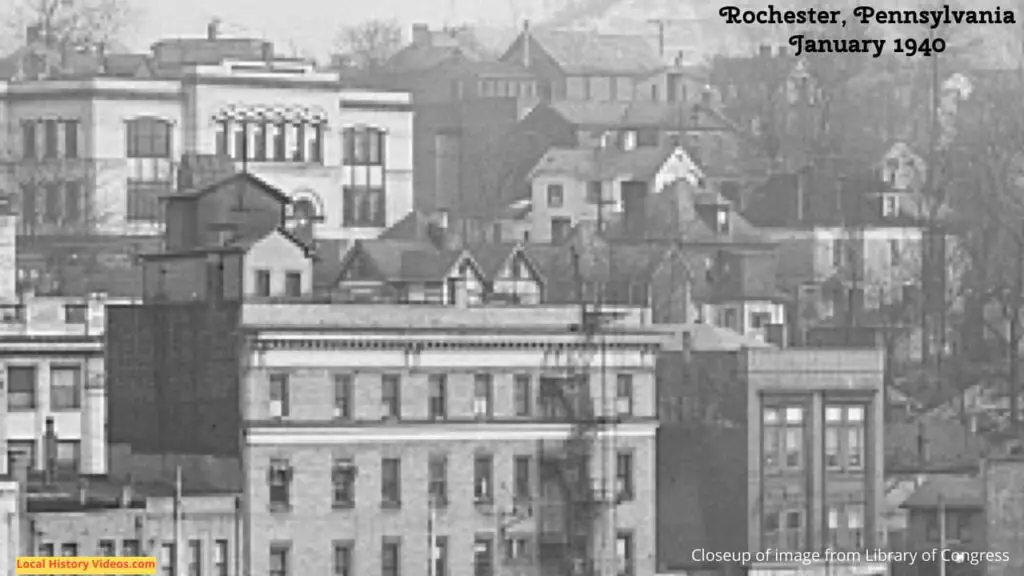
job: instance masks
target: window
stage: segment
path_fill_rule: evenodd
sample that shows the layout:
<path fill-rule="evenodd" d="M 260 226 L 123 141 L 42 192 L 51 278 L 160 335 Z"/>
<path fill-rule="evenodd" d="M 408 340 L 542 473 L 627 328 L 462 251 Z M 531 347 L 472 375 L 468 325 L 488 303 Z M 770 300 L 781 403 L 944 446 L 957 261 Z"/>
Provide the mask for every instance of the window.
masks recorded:
<path fill-rule="evenodd" d="M 73 473 L 77 473 L 80 468 L 80 441 L 76 440 L 58 440 L 56 450 L 56 465 L 59 471 Z"/>
<path fill-rule="evenodd" d="M 618 374 L 616 384 L 616 411 L 618 416 L 631 416 L 633 413 L 633 397 L 634 393 L 633 386 L 633 376 L 630 374 Z"/>
<path fill-rule="evenodd" d="M 506 559 L 511 562 L 527 562 L 531 559 L 532 553 L 530 544 L 531 542 L 529 538 L 520 536 L 514 536 L 508 538 L 505 543 Z"/>
<path fill-rule="evenodd" d="M 475 538 L 473 551 L 474 565 L 474 576 L 493 576 L 493 541 L 490 536 L 484 535 L 479 535 Z"/>
<path fill-rule="evenodd" d="M 899 215 L 899 200 L 897 196 L 892 194 L 884 194 L 882 197 L 882 217 L 889 218 Z"/>
<path fill-rule="evenodd" d="M 861 550 L 865 544 L 864 539 L 864 508 L 863 504 L 849 504 L 846 508 L 849 550 Z"/>
<path fill-rule="evenodd" d="M 446 536 L 434 536 L 434 548 L 432 556 L 434 564 L 434 570 L 432 576 L 446 576 L 448 564 L 448 544 Z"/>
<path fill-rule="evenodd" d="M 624 502 L 632 500 L 634 495 L 633 477 L 634 473 L 633 453 L 629 451 L 621 451 L 617 454 L 616 463 L 616 497 L 619 502 Z"/>
<path fill-rule="evenodd" d="M 381 560 L 382 576 L 401 576 L 401 544 L 398 538 L 385 537 L 382 543 Z"/>
<path fill-rule="evenodd" d="M 132 539 L 126 539 L 122 541 L 122 556 L 129 557 L 136 557 L 140 556 L 140 545 L 138 540 Z"/>
<path fill-rule="evenodd" d="M 400 377 L 397 375 L 382 375 L 382 403 L 381 407 L 383 419 L 390 419 L 397 420 L 401 418 L 401 414 L 400 407 L 401 403 L 400 388 Z"/>
<path fill-rule="evenodd" d="M 346 185 L 343 189 L 343 225 L 353 227 L 384 227 L 386 223 L 385 190 L 381 187 L 376 187 L 365 185 Z"/>
<path fill-rule="evenodd" d="M 531 457 L 527 455 L 521 455 L 515 457 L 513 464 L 514 484 L 514 499 L 518 502 L 529 502 L 532 498 Z"/>
<path fill-rule="evenodd" d="M 381 494 L 383 507 L 396 508 L 400 507 L 401 503 L 401 461 L 396 458 L 384 458 L 382 461 L 382 467 Z"/>
<path fill-rule="evenodd" d="M 36 129 L 37 123 L 33 121 L 22 122 L 22 151 L 24 159 L 33 160 L 38 158 L 37 141 Z"/>
<path fill-rule="evenodd" d="M 282 162 L 286 160 L 286 150 L 287 126 L 284 122 L 280 122 L 274 125 L 273 148 L 273 157 L 274 161 Z"/>
<path fill-rule="evenodd" d="M 334 576 L 355 576 L 353 560 L 353 552 L 354 544 L 350 541 L 343 541 L 339 542 L 335 542 L 333 546 L 333 572 Z"/>
<path fill-rule="evenodd" d="M 50 543 L 41 543 L 39 547 L 39 555 L 45 557 L 51 557 L 55 556 L 54 544 Z"/>
<path fill-rule="evenodd" d="M 753 312 L 750 317 L 751 329 L 760 330 L 767 328 L 772 322 L 772 317 L 770 313 L 766 312 Z"/>
<path fill-rule="evenodd" d="M 78 410 L 81 406 L 81 368 L 76 366 L 51 366 L 50 373 L 50 389 L 51 410 L 55 411 Z"/>
<path fill-rule="evenodd" d="M 298 297 L 302 295 L 302 276 L 301 272 L 287 272 L 285 276 L 285 294 L 289 297 Z"/>
<path fill-rule="evenodd" d="M 78 547 L 76 543 L 63 543 L 61 546 L 61 557 L 78 557 Z"/>
<path fill-rule="evenodd" d="M 633 533 L 625 532 L 621 532 L 617 535 L 616 542 L 617 576 L 632 576 L 634 573 L 635 555 Z"/>
<path fill-rule="evenodd" d="M 781 542 L 780 537 L 780 520 L 779 513 L 775 511 L 764 511 L 762 519 L 762 536 L 761 549 L 778 548 Z"/>
<path fill-rule="evenodd" d="M 83 183 L 76 181 L 64 182 L 63 222 L 69 224 L 78 224 L 82 223 L 83 217 Z"/>
<path fill-rule="evenodd" d="M 312 138 L 309 143 L 309 151 L 307 161 L 315 163 L 323 163 L 323 141 L 324 127 L 321 125 L 312 126 Z"/>
<path fill-rule="evenodd" d="M 261 297 L 269 297 L 271 294 L 271 274 L 269 270 L 255 270 L 255 286 L 254 291 L 256 296 Z"/>
<path fill-rule="evenodd" d="M 865 429 L 865 405 L 830 405 L 825 407 L 825 463 L 827 468 L 833 470 L 859 471 L 863 469 L 864 463 Z"/>
<path fill-rule="evenodd" d="M 272 543 L 270 549 L 270 576 L 287 576 L 289 571 L 290 549 L 290 545 L 282 543 Z"/>
<path fill-rule="evenodd" d="M 350 508 L 354 506 L 355 496 L 355 481 L 357 470 L 354 461 L 350 458 L 337 458 L 333 461 L 332 468 L 332 504 L 333 508 Z"/>
<path fill-rule="evenodd" d="M 559 208 L 563 206 L 564 198 L 564 189 L 562 185 L 558 184 L 551 184 L 547 186 L 547 202 L 549 207 L 555 208 Z"/>
<path fill-rule="evenodd" d="M 37 375 L 36 368 L 32 366 L 8 366 L 7 371 L 8 395 L 8 411 L 16 411 L 31 410 L 36 408 L 36 389 Z"/>
<path fill-rule="evenodd" d="M 270 389 L 270 397 L 269 414 L 271 418 L 279 418 L 288 417 L 290 410 L 290 393 L 289 378 L 287 374 L 278 373 L 270 375 L 269 381 Z"/>
<path fill-rule="evenodd" d="M 202 576 L 202 541 L 193 539 L 189 543 L 189 576 Z"/>
<path fill-rule="evenodd" d="M 228 542 L 225 540 L 217 540 L 214 542 L 213 567 L 214 576 L 228 576 L 229 571 L 228 548 Z"/>
<path fill-rule="evenodd" d="M 344 165 L 380 166 L 384 164 L 385 157 L 386 141 L 385 133 L 379 129 L 371 127 L 354 127 L 345 129 L 343 133 L 344 141 Z"/>
<path fill-rule="evenodd" d="M 833 240 L 832 247 L 832 252 L 833 266 L 838 267 L 843 266 L 844 255 L 845 249 L 843 240 L 839 238 Z"/>
<path fill-rule="evenodd" d="M 828 511 L 828 531 L 826 536 L 827 540 L 827 545 L 833 547 L 839 547 L 840 543 L 839 537 L 840 515 L 840 508 L 837 506 L 829 506 Z"/>
<path fill-rule="evenodd" d="M 353 413 L 353 379 L 351 374 L 335 374 L 333 378 L 334 386 L 334 419 L 347 420 L 352 419 Z"/>
<path fill-rule="evenodd" d="M 493 456 L 485 454 L 477 454 L 474 460 L 474 500 L 477 505 L 488 505 L 493 503 L 493 489 L 492 485 L 493 475 Z"/>
<path fill-rule="evenodd" d="M 428 469 L 429 494 L 435 507 L 441 508 L 447 505 L 447 458 L 443 455 L 431 455 L 429 459 Z"/>
<path fill-rule="evenodd" d="M 44 185 L 44 204 L 43 221 L 49 223 L 59 223 L 61 211 L 62 190 L 61 183 L 51 182 Z"/>
<path fill-rule="evenodd" d="M 159 565 L 161 569 L 161 573 L 165 576 L 178 576 L 178 574 L 176 566 L 177 560 L 174 543 L 162 543 L 160 550 Z"/>
<path fill-rule="evenodd" d="M 97 556 L 108 557 L 116 556 L 116 542 L 112 540 L 99 540 L 97 548 Z"/>
<path fill-rule="evenodd" d="M 172 192 L 171 181 L 145 181 L 130 179 L 126 183 L 127 207 L 127 218 L 131 221 L 157 222 L 160 217 L 160 197 Z"/>
<path fill-rule="evenodd" d="M 765 470 L 770 473 L 785 469 L 797 470 L 802 468 L 803 464 L 804 439 L 803 434 L 803 421 L 804 407 L 769 407 L 764 409 L 763 417 L 762 448 L 763 452 L 762 457 Z"/>
<path fill-rule="evenodd" d="M 479 419 L 483 418 L 488 419 L 493 416 L 492 396 L 493 390 L 493 379 L 491 375 L 487 374 L 477 374 L 475 377 L 474 392 L 474 415 Z"/>
<path fill-rule="evenodd" d="M 447 387 L 446 376 L 443 374 L 432 374 L 428 377 L 429 389 L 429 395 L 428 418 L 435 420 L 442 420 L 446 418 L 447 396 Z"/>
<path fill-rule="evenodd" d="M 290 488 L 292 477 L 292 470 L 289 462 L 285 459 L 274 458 L 270 462 L 268 473 L 269 495 L 271 511 L 282 511 L 287 510 L 290 506 Z"/>
<path fill-rule="evenodd" d="M 20 187 L 21 189 L 21 232 L 24 234 L 30 234 L 34 233 L 38 219 L 37 203 L 38 187 L 33 183 L 22 183 Z"/>
<path fill-rule="evenodd" d="M 551 218 L 551 239 L 552 243 L 557 244 L 564 242 L 568 237 L 571 230 L 571 220 L 568 218 L 561 217 Z"/>
<path fill-rule="evenodd" d="M 601 205 L 603 201 L 603 186 L 601 181 L 589 181 L 587 188 L 587 202 L 596 205 Z"/>
<path fill-rule="evenodd" d="M 172 154 L 171 148 L 172 126 L 170 122 L 154 118 L 139 118 L 128 122 L 126 135 L 127 153 L 127 158 L 170 158 Z"/>
<path fill-rule="evenodd" d="M 532 413 L 532 385 L 530 376 L 526 374 L 519 374 L 514 377 L 514 403 L 515 415 L 519 417 L 529 417 Z"/>
<path fill-rule="evenodd" d="M 972 536 L 971 531 L 972 517 L 974 512 L 966 510 L 946 510 L 946 537 L 948 542 L 957 543 L 970 543 Z M 926 528 L 928 541 L 938 543 L 941 537 L 941 528 L 939 524 L 939 514 L 937 510 L 931 512 L 927 518 Z M 861 507 L 858 519 L 861 530 L 863 525 L 863 507 Z M 855 524 L 851 520 L 848 524 Z"/>
<path fill-rule="evenodd" d="M 44 128 L 44 157 L 50 159 L 57 158 L 58 154 L 58 124 L 56 120 L 47 120 L 43 122 Z"/>
<path fill-rule="evenodd" d="M 803 512 L 798 510 L 790 510 L 785 513 L 785 523 L 782 533 L 782 540 L 779 546 L 786 551 L 802 551 L 804 546 L 804 539 Z"/>

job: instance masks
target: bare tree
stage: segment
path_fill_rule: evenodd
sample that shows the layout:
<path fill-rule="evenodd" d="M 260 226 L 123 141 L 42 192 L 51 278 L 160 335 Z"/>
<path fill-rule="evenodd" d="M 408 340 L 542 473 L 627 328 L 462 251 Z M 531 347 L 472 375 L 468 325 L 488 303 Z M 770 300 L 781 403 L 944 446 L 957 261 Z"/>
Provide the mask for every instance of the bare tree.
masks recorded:
<path fill-rule="evenodd" d="M 28 29 L 33 26 L 37 32 L 36 41 L 53 50 L 74 50 L 91 49 L 117 41 L 121 35 L 134 20 L 136 13 L 128 0 L 21 0 L 6 17 L 12 36 L 24 40 Z"/>
<path fill-rule="evenodd" d="M 364 71 L 373 71 L 384 67 L 388 60 L 401 49 L 403 43 L 401 25 L 395 20 L 385 20 L 376 19 L 366 21 L 358 25 L 344 28 L 340 31 L 336 40 L 336 51 L 354 66 Z"/>

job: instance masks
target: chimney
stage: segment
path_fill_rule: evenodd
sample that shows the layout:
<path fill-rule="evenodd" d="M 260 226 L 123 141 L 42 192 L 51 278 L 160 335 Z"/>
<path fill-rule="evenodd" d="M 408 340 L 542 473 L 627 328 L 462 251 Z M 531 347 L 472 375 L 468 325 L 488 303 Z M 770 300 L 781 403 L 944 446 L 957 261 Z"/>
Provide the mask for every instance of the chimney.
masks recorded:
<path fill-rule="evenodd" d="M 207 40 L 213 41 L 218 40 L 220 23 L 220 19 L 213 19 L 208 23 L 207 30 Z"/>
<path fill-rule="evenodd" d="M 430 46 L 432 42 L 431 33 L 428 25 L 423 23 L 417 23 L 412 25 L 412 43 L 417 46 Z"/>
<path fill-rule="evenodd" d="M 769 45 L 763 44 L 759 46 L 759 56 L 763 58 L 770 58 L 772 54 L 771 46 Z"/>
<path fill-rule="evenodd" d="M 681 50 L 677 52 L 675 57 L 674 62 L 675 67 L 683 67 L 684 63 L 684 52 Z"/>
<path fill-rule="evenodd" d="M 530 30 L 530 25 L 529 20 L 524 20 L 523 27 L 523 31 L 521 36 L 523 44 L 522 49 L 522 64 L 524 68 L 530 68 L 532 63 L 531 52 L 532 36 Z"/>
<path fill-rule="evenodd" d="M 56 481 L 57 449 L 58 438 L 55 429 L 55 424 L 53 416 L 47 416 L 45 423 L 44 443 L 45 473 L 45 481 L 47 485 L 51 485 Z"/>

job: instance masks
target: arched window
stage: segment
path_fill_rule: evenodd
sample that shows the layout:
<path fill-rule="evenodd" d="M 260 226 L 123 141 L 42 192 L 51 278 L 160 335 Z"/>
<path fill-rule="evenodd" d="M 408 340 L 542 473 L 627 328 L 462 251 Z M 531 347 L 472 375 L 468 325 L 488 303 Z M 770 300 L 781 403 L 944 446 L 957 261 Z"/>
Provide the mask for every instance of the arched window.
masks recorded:
<path fill-rule="evenodd" d="M 292 217 L 295 222 L 300 225 L 307 225 L 313 222 L 317 215 L 317 210 L 313 201 L 307 198 L 303 198 L 293 202 L 293 210 Z"/>
<path fill-rule="evenodd" d="M 128 121 L 126 135 L 127 158 L 171 158 L 172 123 L 162 119 L 145 117 Z"/>

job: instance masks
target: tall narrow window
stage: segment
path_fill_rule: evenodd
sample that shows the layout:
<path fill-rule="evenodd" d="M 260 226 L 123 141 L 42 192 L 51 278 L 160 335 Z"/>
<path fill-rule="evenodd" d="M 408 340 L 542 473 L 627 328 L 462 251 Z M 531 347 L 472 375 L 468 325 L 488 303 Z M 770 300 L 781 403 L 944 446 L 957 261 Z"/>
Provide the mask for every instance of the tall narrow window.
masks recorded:
<path fill-rule="evenodd" d="M 834 548 L 839 547 L 840 508 L 837 506 L 829 506 L 827 522 L 828 526 L 827 539 L 827 545 Z"/>
<path fill-rule="evenodd" d="M 390 537 L 385 537 L 382 542 L 381 561 L 381 576 L 401 576 L 401 543 L 398 538 Z"/>
<path fill-rule="evenodd" d="M 293 298 L 302 296 L 302 273 L 293 271 L 285 273 L 285 295 Z"/>
<path fill-rule="evenodd" d="M 356 467 L 354 461 L 350 458 L 336 458 L 332 465 L 332 506 L 335 508 L 350 508 L 354 506 L 355 498 L 355 487 Z"/>
<path fill-rule="evenodd" d="M 61 218 L 62 188 L 60 182 L 50 182 L 44 185 L 45 192 L 43 220 L 47 223 L 59 223 Z"/>
<path fill-rule="evenodd" d="M 396 375 L 383 375 L 382 378 L 381 410 L 383 419 L 398 420 L 401 418 L 401 403 L 400 376 Z"/>
<path fill-rule="evenodd" d="M 228 144 L 229 124 L 225 121 L 217 123 L 216 141 L 215 145 L 216 155 L 224 157 L 229 156 Z"/>
<path fill-rule="evenodd" d="M 70 181 L 65 183 L 64 188 L 63 219 L 65 224 L 81 224 L 83 221 L 83 186 L 81 181 Z"/>
<path fill-rule="evenodd" d="M 429 469 L 428 471 L 429 493 L 432 505 L 439 508 L 447 505 L 448 498 L 447 493 L 447 458 L 443 455 L 431 455 L 428 462 Z"/>
<path fill-rule="evenodd" d="M 633 397 L 634 393 L 633 384 L 633 376 L 630 374 L 620 374 L 617 376 L 616 405 L 616 411 L 618 416 L 631 416 L 633 413 Z"/>
<path fill-rule="evenodd" d="M 634 470 L 633 453 L 630 451 L 620 451 L 617 456 L 616 461 L 616 497 L 619 502 L 623 502 L 632 500 L 634 496 L 634 489 L 633 480 Z"/>
<path fill-rule="evenodd" d="M 858 470 L 864 468 L 865 410 L 863 406 L 849 406 L 846 411 L 847 430 L 846 449 L 846 464 L 849 470 Z"/>
<path fill-rule="evenodd" d="M 273 159 L 280 162 L 286 160 L 286 142 L 287 126 L 284 122 L 276 124 L 274 127 L 273 149 Z"/>
<path fill-rule="evenodd" d="M 283 543 L 272 543 L 270 549 L 269 572 L 270 576 L 289 576 L 290 551 L 290 545 Z"/>
<path fill-rule="evenodd" d="M 260 122 L 255 125 L 253 154 L 252 154 L 254 161 L 262 162 L 267 160 L 267 150 L 268 126 L 266 122 Z"/>
<path fill-rule="evenodd" d="M 334 383 L 334 418 L 341 420 L 350 420 L 353 416 L 353 378 L 351 374 L 335 374 L 333 379 Z"/>
<path fill-rule="evenodd" d="M 213 561 L 213 570 L 215 576 L 228 576 L 229 570 L 229 562 L 228 558 L 229 554 L 228 544 L 228 540 L 217 540 L 214 542 Z"/>
<path fill-rule="evenodd" d="M 381 481 L 382 499 L 382 506 L 389 508 L 397 508 L 401 506 L 401 461 L 396 458 L 384 458 L 381 465 L 382 471 Z"/>
<path fill-rule="evenodd" d="M 202 576 L 202 541 L 193 539 L 189 541 L 189 559 L 188 572 L 189 576 Z"/>
<path fill-rule="evenodd" d="M 308 160 L 315 163 L 323 163 L 323 139 L 324 129 L 323 125 L 317 124 L 312 129 L 312 137 L 310 143 L 309 155 Z"/>
<path fill-rule="evenodd" d="M 489 374 L 477 374 L 475 377 L 474 392 L 474 415 L 478 418 L 489 418 L 493 416 L 492 396 L 493 392 L 493 377 Z"/>
<path fill-rule="evenodd" d="M 635 572 L 635 554 L 633 534 L 630 532 L 621 532 L 617 535 L 616 542 L 617 572 L 617 576 L 632 576 Z"/>
<path fill-rule="evenodd" d="M 333 576 L 355 576 L 353 557 L 354 542 L 349 541 L 334 542 L 333 567 Z"/>
<path fill-rule="evenodd" d="M 435 536 L 434 541 L 434 548 L 432 557 L 434 564 L 434 571 L 432 576 L 448 576 L 448 540 L 446 536 Z"/>
<path fill-rule="evenodd" d="M 518 504 L 520 502 L 526 503 L 532 499 L 532 482 L 531 457 L 527 455 L 521 455 L 515 457 L 513 464 L 514 484 L 514 491 L 513 495 Z"/>
<path fill-rule="evenodd" d="M 258 297 L 269 297 L 271 294 L 271 274 L 269 270 L 255 270 L 254 294 Z"/>
<path fill-rule="evenodd" d="M 785 513 L 784 537 L 781 545 L 783 550 L 793 552 L 802 551 L 804 544 L 804 516 L 802 511 L 796 510 L 790 510 Z"/>
<path fill-rule="evenodd" d="M 139 118 L 128 121 L 126 125 L 126 153 L 128 160 L 128 177 L 126 185 L 126 201 L 127 219 L 131 221 L 150 222 L 158 222 L 160 217 L 160 198 L 173 190 L 173 176 L 171 168 L 172 148 L 172 124 L 168 121 L 155 118 Z"/>
<path fill-rule="evenodd" d="M 38 159 L 36 122 L 32 121 L 27 121 L 22 123 L 22 158 L 32 160 Z"/>
<path fill-rule="evenodd" d="M 288 374 L 276 373 L 271 375 L 269 379 L 270 396 L 269 414 L 271 418 L 279 418 L 288 417 L 290 410 L 290 392 L 289 379 Z"/>
<path fill-rule="evenodd" d="M 21 183 L 21 233 L 30 235 L 35 233 L 39 219 L 37 204 L 37 198 L 39 191 L 39 186 L 32 182 Z"/>
<path fill-rule="evenodd" d="M 306 144 L 306 127 L 302 124 L 298 124 L 295 129 L 295 138 L 296 144 L 293 151 L 292 160 L 296 162 L 305 162 Z"/>
<path fill-rule="evenodd" d="M 804 411 L 803 407 L 787 407 L 784 412 L 785 424 L 783 437 L 784 447 L 784 466 L 788 469 L 800 469 L 803 465 L 804 439 L 803 431 Z"/>
<path fill-rule="evenodd" d="M 55 120 L 46 120 L 44 123 L 44 157 L 50 159 L 57 158 L 59 149 L 58 122 Z"/>
<path fill-rule="evenodd" d="M 494 576 L 493 539 L 488 535 L 478 535 L 475 539 L 473 553 L 474 567 L 474 576 Z"/>
<path fill-rule="evenodd" d="M 292 478 L 292 469 L 288 461 L 284 459 L 275 458 L 270 461 L 270 465 L 268 471 L 268 478 L 270 509 L 273 511 L 280 511 L 287 510 L 290 506 L 290 489 Z"/>
<path fill-rule="evenodd" d="M 488 454 L 477 454 L 474 460 L 474 500 L 477 505 L 488 505 L 493 503 L 493 457 Z"/>
<path fill-rule="evenodd" d="M 178 576 L 176 551 L 174 543 L 164 543 L 161 545 L 160 552 L 159 565 L 164 576 Z"/>
<path fill-rule="evenodd" d="M 826 415 L 825 439 L 824 444 L 825 456 L 824 460 L 827 469 L 839 469 L 842 467 L 840 442 L 843 429 L 842 425 L 843 419 L 843 410 L 839 407 L 826 407 L 825 413 Z"/>
<path fill-rule="evenodd" d="M 528 417 L 532 415 L 532 384 L 530 375 L 526 374 L 519 374 L 514 377 L 514 389 L 513 393 L 514 397 L 515 415 L 519 417 Z"/>
<path fill-rule="evenodd" d="M 112 540 L 99 540 L 97 548 L 97 555 L 104 557 L 109 557 L 116 556 L 116 542 Z"/>
<path fill-rule="evenodd" d="M 70 159 L 78 158 L 78 154 L 79 121 L 64 121 L 64 157 Z"/>
<path fill-rule="evenodd" d="M 864 505 L 859 504 L 851 504 L 846 507 L 847 524 L 849 544 L 850 550 L 861 550 L 865 544 L 864 539 Z"/>
<path fill-rule="evenodd" d="M 61 366 L 51 365 L 50 372 L 50 396 L 51 410 L 60 411 L 77 410 L 81 408 L 81 392 L 82 380 L 81 375 L 82 371 L 81 366 Z"/>
<path fill-rule="evenodd" d="M 428 377 L 429 389 L 429 395 L 428 418 L 435 420 L 444 420 L 447 416 L 447 383 L 445 374 L 432 374 Z"/>
<path fill-rule="evenodd" d="M 9 411 L 19 411 L 32 410 L 36 408 L 37 382 L 37 369 L 33 366 L 7 366 L 7 382 L 8 390 L 7 399 Z"/>

